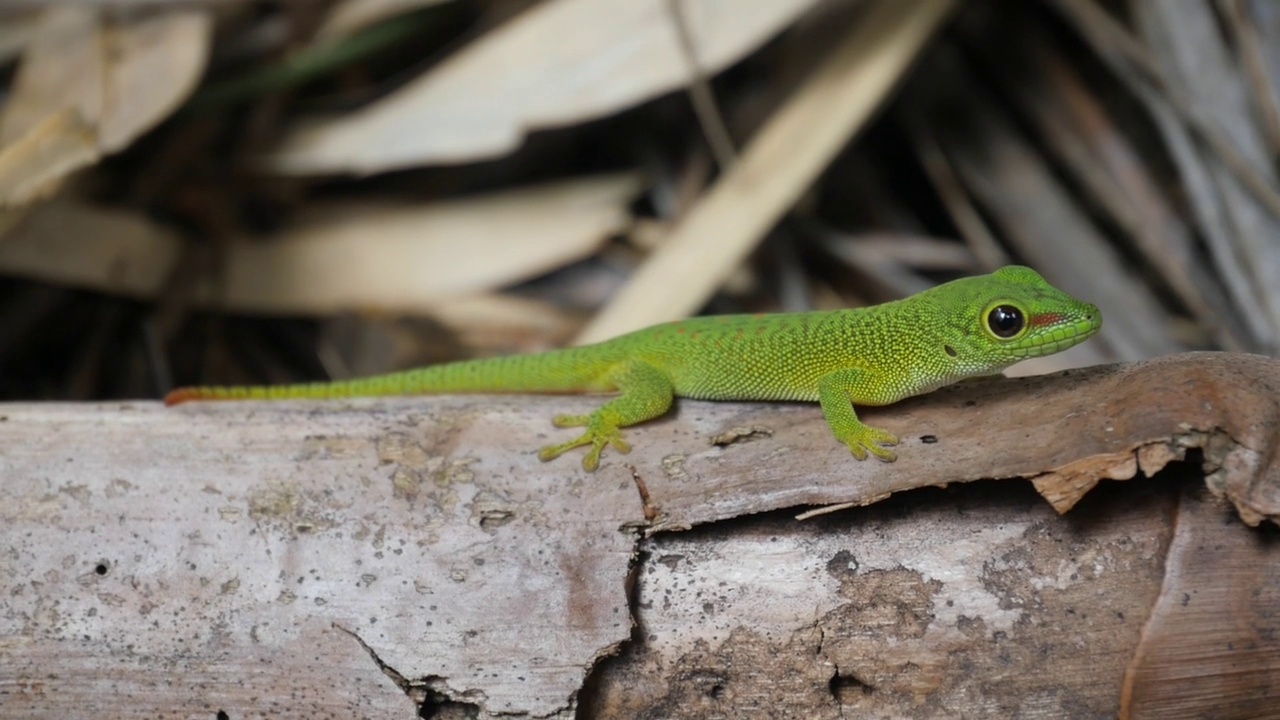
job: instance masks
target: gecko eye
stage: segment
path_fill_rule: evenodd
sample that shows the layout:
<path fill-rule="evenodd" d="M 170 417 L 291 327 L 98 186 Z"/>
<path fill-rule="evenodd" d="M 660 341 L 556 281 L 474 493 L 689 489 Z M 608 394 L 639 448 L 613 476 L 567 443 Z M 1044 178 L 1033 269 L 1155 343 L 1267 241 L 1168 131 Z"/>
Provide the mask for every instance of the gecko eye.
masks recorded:
<path fill-rule="evenodd" d="M 1018 335 L 1025 326 L 1025 317 L 1021 310 L 1011 305 L 999 305 L 991 310 L 987 317 L 988 326 L 993 334 L 1000 338 L 1008 339 Z"/>

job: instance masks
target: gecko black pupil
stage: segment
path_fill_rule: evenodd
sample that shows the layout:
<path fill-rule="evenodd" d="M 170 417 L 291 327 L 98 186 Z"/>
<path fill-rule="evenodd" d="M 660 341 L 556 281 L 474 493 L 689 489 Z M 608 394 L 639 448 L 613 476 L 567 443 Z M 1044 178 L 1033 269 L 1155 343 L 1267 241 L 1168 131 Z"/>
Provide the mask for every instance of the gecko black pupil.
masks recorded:
<path fill-rule="evenodd" d="M 1010 338 L 1016 335 L 1023 329 L 1025 322 L 1024 314 L 1017 308 L 1007 305 L 1000 305 L 991 310 L 987 318 L 990 329 L 999 338 Z"/>

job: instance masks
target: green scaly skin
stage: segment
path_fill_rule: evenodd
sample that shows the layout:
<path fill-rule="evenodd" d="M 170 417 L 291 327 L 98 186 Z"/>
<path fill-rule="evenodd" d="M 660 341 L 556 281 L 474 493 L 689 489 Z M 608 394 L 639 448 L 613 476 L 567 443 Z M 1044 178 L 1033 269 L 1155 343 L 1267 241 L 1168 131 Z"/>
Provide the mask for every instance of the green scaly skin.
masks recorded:
<path fill-rule="evenodd" d="M 886 405 L 970 377 L 995 374 L 1018 361 L 1066 350 L 1096 333 L 1101 325 L 1100 309 L 1057 290 L 1030 268 L 1009 266 L 987 275 L 956 280 L 898 301 L 865 308 L 796 314 L 711 316 L 658 325 L 593 345 L 538 354 L 456 362 L 350 381 L 274 386 L 181 388 L 168 395 L 167 405 L 190 400 L 271 399 L 320 399 L 414 394 L 618 392 L 617 396 L 589 415 L 556 415 L 555 426 L 587 428 L 578 438 L 539 450 L 544 462 L 580 446 L 591 446 L 582 465 L 594 472 L 607 445 L 625 453 L 630 451 L 620 429 L 664 415 L 677 397 L 710 400 L 769 401 L 818 401 L 833 433 L 860 461 L 870 455 L 893 462 L 895 435 L 864 425 L 852 405 Z"/>

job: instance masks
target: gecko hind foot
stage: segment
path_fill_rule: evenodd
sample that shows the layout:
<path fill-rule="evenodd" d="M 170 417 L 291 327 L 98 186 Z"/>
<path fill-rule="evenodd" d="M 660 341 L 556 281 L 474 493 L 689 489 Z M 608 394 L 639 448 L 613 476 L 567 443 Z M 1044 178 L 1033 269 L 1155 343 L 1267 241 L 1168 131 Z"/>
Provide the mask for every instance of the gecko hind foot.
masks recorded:
<path fill-rule="evenodd" d="M 588 416 L 572 416 L 562 415 L 553 419 L 554 424 L 560 427 L 588 426 L 588 430 L 576 439 L 561 444 L 545 446 L 539 450 L 538 457 L 544 462 L 552 460 L 572 449 L 590 444 L 591 448 L 583 459 L 582 466 L 587 472 L 594 472 L 598 467 L 601 456 L 606 446 L 611 446 L 620 453 L 625 454 L 631 452 L 631 445 L 624 440 L 620 429 L 590 422 Z"/>

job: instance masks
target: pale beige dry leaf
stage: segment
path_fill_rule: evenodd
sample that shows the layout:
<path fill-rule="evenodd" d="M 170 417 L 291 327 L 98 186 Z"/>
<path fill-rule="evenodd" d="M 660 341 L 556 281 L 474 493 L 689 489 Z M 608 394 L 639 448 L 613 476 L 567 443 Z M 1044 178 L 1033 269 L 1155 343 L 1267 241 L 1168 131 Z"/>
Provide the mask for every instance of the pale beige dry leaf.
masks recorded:
<path fill-rule="evenodd" d="M 444 4 L 455 0 L 345 0 L 332 9 L 315 35 L 316 41 L 327 41 L 349 36 L 362 29 L 404 13 L 423 8 Z"/>
<path fill-rule="evenodd" d="M 152 299 L 157 295 L 181 253 L 182 239 L 176 234 L 130 211 L 111 210 L 62 199 L 29 208 L 25 217 L 14 226 L 0 245 L 0 274 L 35 279 L 49 283 L 142 299 Z"/>
<path fill-rule="evenodd" d="M 88 6 L 63 6 L 48 9 L 38 23 L 22 57 L 12 88 L 12 93 L 0 116 L 0 145 L 6 146 L 25 136 L 52 116 L 70 111 L 94 125 L 101 116 L 103 99 L 101 56 L 98 50 L 100 43 L 100 11 Z"/>
<path fill-rule="evenodd" d="M 456 335 L 459 342 L 468 348 L 481 349 L 509 346 L 522 338 L 537 339 L 544 346 L 528 348 L 530 351 L 551 349 L 548 344 L 567 340 L 575 328 L 574 318 L 560 307 L 534 299 L 494 293 L 461 296 L 441 301 L 431 312 L 432 317 L 446 326 Z"/>
<path fill-rule="evenodd" d="M 124 24 L 112 23 L 104 40 L 107 100 L 101 122 L 100 141 L 103 151 L 109 153 L 122 149 L 131 141 L 169 115 L 193 92 L 204 71 L 211 40 L 212 23 L 210 14 L 206 10 L 180 9 Z"/>
<path fill-rule="evenodd" d="M 45 9 L 27 43 L 10 97 L 0 118 L 0 156 L 8 161 L 0 164 L 0 206 L 21 204 L 55 191 L 63 177 L 94 162 L 101 154 L 118 151 L 166 117 L 191 93 L 203 71 L 210 41 L 211 21 L 207 10 L 186 7 L 124 18 L 106 18 L 100 8 L 90 5 L 58 5 Z"/>
<path fill-rule="evenodd" d="M 78 111 L 68 108 L 49 116 L 12 142 L 0 146 L 0 208 L 17 208 L 56 193 L 63 181 L 71 172 L 91 164 L 100 156 L 93 128 Z"/>
<path fill-rule="evenodd" d="M 0 235 L 12 226 L 13 230 L 0 246 L 0 275 L 23 278 L 141 300 L 155 300 L 160 294 L 182 252 L 182 239 L 177 234 L 134 213 L 92 206 L 62 198 L 28 208 L 0 211 Z M 443 298 L 438 302 L 413 308 L 416 313 L 434 318 L 455 333 L 462 344 L 475 349 L 510 348 L 514 339 L 524 338 L 528 350 L 539 350 L 568 338 L 576 325 L 573 317 L 558 307 L 532 299 L 498 294 L 482 293 Z M 194 300 L 209 309 L 219 299 L 206 292 Z M 245 302 L 235 296 L 227 299 L 231 305 L 244 306 Z M 258 306 L 261 312 L 286 311 Z"/>
<path fill-rule="evenodd" d="M 329 377 L 335 379 L 362 377 L 439 362 L 446 356 L 449 347 L 463 347 L 476 356 L 514 355 L 546 351 L 563 345 L 580 324 L 582 316 L 553 303 L 509 293 L 489 293 L 461 296 L 443 301 L 431 311 L 430 320 L 447 328 L 450 342 L 442 347 L 440 328 L 429 325 L 421 314 L 343 313 L 324 322 L 322 335 L 316 346 L 316 353 Z"/>
<path fill-rule="evenodd" d="M 500 156 L 516 148 L 530 130 L 568 125 L 612 113 L 683 86 L 689 78 L 688 62 L 681 50 L 667 0 L 551 0 L 538 4 L 470 44 L 422 77 L 364 110 L 304 127 L 291 134 L 270 161 L 274 168 L 287 173 L 375 172 L 434 163 L 460 162 Z M 717 71 L 748 53 L 816 4 L 818 0 L 683 0 L 699 64 L 709 72 Z"/>
<path fill-rule="evenodd" d="M 580 335 L 579 342 L 592 342 L 661 322 L 678 319 L 696 311 L 707 300 L 879 107 L 956 4 L 950 0 L 913 3 L 878 0 L 842 41 L 825 64 L 815 72 L 745 148 L 739 160 L 691 210 L 677 228 Z"/>
<path fill-rule="evenodd" d="M 38 13 L 32 9 L 11 14 L 0 15 L 0 63 L 10 62 L 22 52 L 33 30 L 38 19 Z"/>
<path fill-rule="evenodd" d="M 464 200 L 420 205 L 343 205 L 306 215 L 275 239 L 234 242 L 227 251 L 223 285 L 202 287 L 195 293 L 197 303 L 240 312 L 321 315 L 364 309 L 441 314 L 446 323 L 471 311 L 493 318 L 495 305 L 456 305 L 459 296 L 481 294 L 543 273 L 590 255 L 610 236 L 624 231 L 630 222 L 628 204 L 642 187 L 638 175 L 622 174 L 557 183 Z M 175 234 L 135 215 L 61 201 L 34 208 L 0 246 L 0 273 L 133 297 L 154 298 L 176 263 L 183 242 Z"/>
<path fill-rule="evenodd" d="M 642 188 L 638 176 L 626 174 L 564 182 L 453 202 L 412 206 L 366 205 L 337 207 L 313 214 L 272 242 L 242 242 L 231 247 L 224 288 L 220 292 L 230 310 L 258 312 L 330 313 L 345 309 L 418 310 L 439 305 L 443 299 L 481 292 L 528 279 L 590 255 L 609 237 L 625 230 L 631 219 L 627 205 Z"/>

